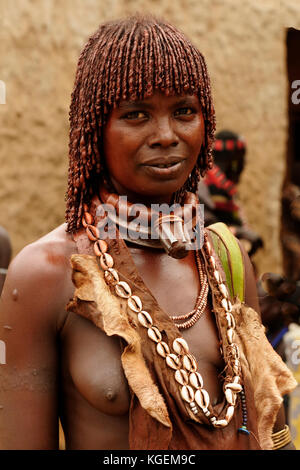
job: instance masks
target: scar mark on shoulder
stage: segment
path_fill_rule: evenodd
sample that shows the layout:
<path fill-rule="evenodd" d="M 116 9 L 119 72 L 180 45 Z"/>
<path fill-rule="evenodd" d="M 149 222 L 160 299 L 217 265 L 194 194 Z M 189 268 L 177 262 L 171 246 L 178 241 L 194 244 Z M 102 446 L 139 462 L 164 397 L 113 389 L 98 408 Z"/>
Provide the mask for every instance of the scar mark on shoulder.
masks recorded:
<path fill-rule="evenodd" d="M 52 252 L 48 251 L 46 255 L 47 259 L 48 262 L 53 265 L 67 265 L 67 261 L 68 262 L 65 256 L 63 255 L 57 254 L 51 251 Z"/>

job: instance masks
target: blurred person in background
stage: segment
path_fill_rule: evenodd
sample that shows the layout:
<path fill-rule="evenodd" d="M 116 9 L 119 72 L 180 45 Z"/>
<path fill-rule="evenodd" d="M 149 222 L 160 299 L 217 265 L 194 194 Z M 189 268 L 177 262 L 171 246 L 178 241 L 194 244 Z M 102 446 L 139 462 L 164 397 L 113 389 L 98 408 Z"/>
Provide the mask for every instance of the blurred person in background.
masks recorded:
<path fill-rule="evenodd" d="M 1 226 L 0 227 L 0 294 L 1 294 L 5 279 L 7 271 L 11 258 L 12 251 L 10 238 L 7 231 Z"/>
<path fill-rule="evenodd" d="M 299 343 L 300 307 L 300 188 L 293 184 L 289 184 L 284 187 L 282 198 L 282 223 L 281 238 L 283 254 L 283 274 L 269 273 L 264 273 L 258 283 L 258 294 L 262 318 L 262 320 L 266 328 L 267 336 L 273 347 L 286 363 L 290 366 L 299 382 L 299 365 L 293 361 L 293 352 L 295 357 L 296 351 L 287 346 L 287 339 L 295 345 Z M 288 418 L 292 416 L 297 422 L 299 412 L 298 408 L 299 396 L 299 391 L 297 390 L 290 396 L 285 396 L 284 400 L 286 411 L 286 415 Z M 299 435 L 300 429 L 297 432 Z"/>
<path fill-rule="evenodd" d="M 294 281 L 300 281 L 300 186 L 290 183 L 284 187 L 282 195 L 282 222 L 281 239 L 283 254 L 283 263 L 284 273 L 287 278 Z"/>
<path fill-rule="evenodd" d="M 300 308 L 300 187 L 290 184 L 285 187 L 282 196 L 282 223 L 281 237 L 283 252 L 283 274 L 269 273 L 264 273 L 258 283 L 258 292 L 262 316 L 264 323 L 267 328 L 268 336 L 273 346 L 280 354 L 284 359 L 284 350 L 282 341 L 285 334 L 288 330 L 290 323 L 294 323 L 299 324 Z"/>
<path fill-rule="evenodd" d="M 216 138 L 213 151 L 214 165 L 207 173 L 204 179 L 200 181 L 198 188 L 198 196 L 205 206 L 204 218 L 206 226 L 218 221 L 221 221 L 228 225 L 232 232 L 241 242 L 251 258 L 259 248 L 263 247 L 263 241 L 261 237 L 249 227 L 238 197 L 238 185 L 240 178 L 245 166 L 246 144 L 244 138 L 233 131 L 227 130 L 222 130 L 216 134 Z"/>

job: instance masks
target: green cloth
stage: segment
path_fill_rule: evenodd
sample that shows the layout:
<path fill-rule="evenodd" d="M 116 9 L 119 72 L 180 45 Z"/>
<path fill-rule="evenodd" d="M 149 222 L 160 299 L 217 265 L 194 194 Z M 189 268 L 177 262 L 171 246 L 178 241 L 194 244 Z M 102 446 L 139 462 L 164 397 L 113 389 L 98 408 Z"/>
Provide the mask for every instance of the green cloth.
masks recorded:
<path fill-rule="evenodd" d="M 232 299 L 237 296 L 242 303 L 244 300 L 244 286 L 245 282 L 243 256 L 239 245 L 236 238 L 225 224 L 221 222 L 219 222 L 206 227 L 210 232 L 215 251 L 221 262 L 226 278 L 228 288 Z"/>

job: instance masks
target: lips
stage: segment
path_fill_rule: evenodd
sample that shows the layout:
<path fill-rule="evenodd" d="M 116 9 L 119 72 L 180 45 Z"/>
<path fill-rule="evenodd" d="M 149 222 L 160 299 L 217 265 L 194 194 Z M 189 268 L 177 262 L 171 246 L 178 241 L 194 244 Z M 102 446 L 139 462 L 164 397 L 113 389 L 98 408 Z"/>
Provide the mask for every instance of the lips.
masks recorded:
<path fill-rule="evenodd" d="M 178 157 L 169 157 L 169 158 L 150 160 L 142 164 L 146 173 L 156 178 L 163 179 L 171 179 L 175 178 L 179 176 L 182 170 L 185 160 L 185 159 Z"/>
<path fill-rule="evenodd" d="M 150 165 L 148 166 L 153 166 L 159 168 L 168 168 L 174 165 L 176 165 L 176 163 L 171 163 L 167 164 L 158 164 Z"/>
<path fill-rule="evenodd" d="M 170 156 L 172 157 L 167 157 L 152 159 L 146 161 L 142 163 L 142 165 L 149 166 L 151 166 L 161 168 L 167 168 L 172 166 L 185 160 L 184 158 L 177 156 Z"/>

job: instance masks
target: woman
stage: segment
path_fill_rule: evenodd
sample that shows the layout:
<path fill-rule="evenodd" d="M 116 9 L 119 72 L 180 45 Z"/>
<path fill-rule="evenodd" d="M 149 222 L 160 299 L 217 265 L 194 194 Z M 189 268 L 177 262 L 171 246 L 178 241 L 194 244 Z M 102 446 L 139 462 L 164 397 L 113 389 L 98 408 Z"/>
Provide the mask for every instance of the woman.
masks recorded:
<path fill-rule="evenodd" d="M 100 204 L 111 203 L 118 209 L 119 196 L 127 196 L 126 212 L 135 202 L 146 205 L 146 220 L 150 204 L 192 201 L 200 177 L 211 164 L 211 152 L 215 123 L 208 76 L 203 57 L 182 33 L 163 21 L 136 16 L 122 21 L 106 23 L 91 37 L 80 56 L 70 110 L 70 160 L 66 218 L 67 223 L 25 248 L 12 263 L 4 289 L 1 308 L 1 324 L 11 327 L 2 331 L 7 347 L 7 363 L 1 370 L 1 448 L 56 449 L 58 444 L 58 416 L 63 424 L 67 449 L 256 449 L 262 446 L 272 448 L 271 431 L 278 412 L 274 431 L 284 429 L 279 394 L 291 389 L 294 383 L 283 364 L 265 366 L 270 388 L 264 392 L 259 382 L 265 376 L 253 377 L 244 362 L 243 350 L 227 338 L 221 315 L 225 318 L 220 293 L 211 278 L 206 258 L 215 253 L 206 236 L 205 250 L 185 252 L 184 240 L 179 240 L 174 253 L 165 238 L 158 247 L 138 244 L 135 239 L 105 238 Z M 258 308 L 250 263 L 245 255 L 246 280 L 245 300 L 248 305 Z M 268 405 L 268 424 L 264 422 L 263 411 L 257 419 L 254 394 L 258 389 L 260 400 Z M 255 322 L 257 335 L 264 345 L 259 323 Z M 229 310 L 225 316 L 234 325 L 234 318 Z M 161 219 L 157 225 L 163 230 L 165 226 Z M 173 226 L 180 218 L 173 214 Z"/>

